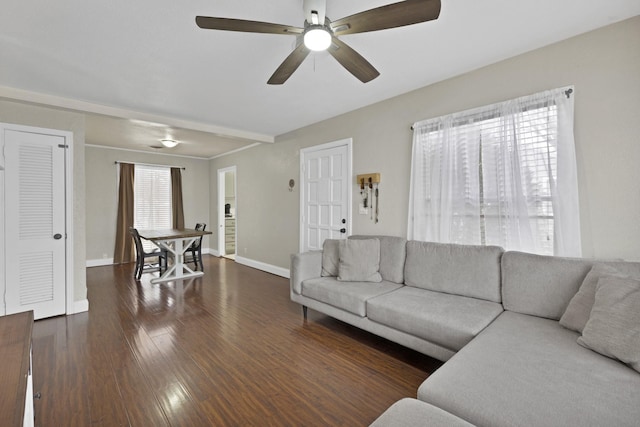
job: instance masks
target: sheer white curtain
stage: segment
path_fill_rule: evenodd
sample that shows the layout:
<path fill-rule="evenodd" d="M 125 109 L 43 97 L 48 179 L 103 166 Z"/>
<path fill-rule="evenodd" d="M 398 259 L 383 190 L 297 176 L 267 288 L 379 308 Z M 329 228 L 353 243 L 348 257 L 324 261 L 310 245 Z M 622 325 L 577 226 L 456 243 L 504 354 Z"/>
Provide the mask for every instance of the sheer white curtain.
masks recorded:
<path fill-rule="evenodd" d="M 581 256 L 577 179 L 573 133 L 573 88 L 562 88 L 416 123 L 414 129 L 408 226 L 408 239 L 469 244 L 498 245 L 506 249 L 567 256 Z"/>
<path fill-rule="evenodd" d="M 579 203 L 576 158 L 573 129 L 574 107 L 573 96 L 557 98 L 556 103 L 558 109 L 558 165 L 557 178 L 552 189 L 553 205 L 555 220 L 555 231 L 554 254 L 561 256 L 581 256 L 581 244 Z M 573 87 L 565 90 L 573 93 Z"/>

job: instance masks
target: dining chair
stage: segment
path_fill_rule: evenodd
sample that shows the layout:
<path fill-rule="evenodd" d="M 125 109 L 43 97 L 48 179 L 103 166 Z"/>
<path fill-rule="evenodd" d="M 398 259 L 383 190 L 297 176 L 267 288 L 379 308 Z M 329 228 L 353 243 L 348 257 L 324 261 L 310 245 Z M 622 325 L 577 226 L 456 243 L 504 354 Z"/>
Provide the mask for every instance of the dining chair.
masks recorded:
<path fill-rule="evenodd" d="M 167 268 L 167 263 L 168 255 L 166 250 L 156 249 L 150 252 L 146 252 L 144 248 L 139 234 L 136 228 L 130 226 L 129 230 L 135 244 L 136 250 L 136 263 L 134 275 L 138 281 L 141 277 L 142 273 L 158 271 L 161 273 Z M 151 263 L 147 264 L 146 261 L 149 258 L 156 258 L 158 259 L 157 263 Z"/>
<path fill-rule="evenodd" d="M 198 263 L 200 266 L 201 270 L 203 270 L 202 255 L 202 250 L 201 246 L 203 237 L 201 236 L 186 250 L 191 252 L 191 257 L 190 261 L 195 263 L 195 269 L 198 270 Z M 206 227 L 206 223 L 196 223 L 195 230 L 201 231 L 205 231 Z"/>

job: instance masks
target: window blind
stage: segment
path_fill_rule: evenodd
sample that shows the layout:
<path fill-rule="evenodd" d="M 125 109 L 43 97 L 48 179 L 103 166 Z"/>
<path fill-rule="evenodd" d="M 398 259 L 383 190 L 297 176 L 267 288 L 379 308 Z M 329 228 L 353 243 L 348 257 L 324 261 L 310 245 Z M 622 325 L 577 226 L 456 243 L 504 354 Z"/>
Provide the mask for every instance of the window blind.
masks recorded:
<path fill-rule="evenodd" d="M 158 167 L 143 165 L 135 165 L 134 192 L 134 227 L 138 229 L 167 229 L 172 228 L 172 217 L 171 182 L 170 169 L 165 167 Z M 150 242 L 143 240 L 143 244 L 146 250 L 151 250 L 156 247 Z"/>
<path fill-rule="evenodd" d="M 535 243 L 536 253 L 553 254 L 554 230 L 554 219 L 551 196 L 551 189 L 557 175 L 557 109 L 554 104 L 517 113 L 512 116 L 489 119 L 480 123 L 480 139 L 479 184 L 482 190 L 480 227 L 482 244 L 505 246 L 511 240 L 508 234 L 514 232 L 502 218 L 511 209 L 502 209 L 503 203 L 509 203 L 508 195 L 517 192 L 521 194 L 527 209 L 527 216 L 523 219 L 528 222 Z M 518 158 L 519 162 L 506 162 L 500 145 L 509 144 L 507 150 Z M 504 167 L 511 167 L 512 171 L 504 171 Z"/>

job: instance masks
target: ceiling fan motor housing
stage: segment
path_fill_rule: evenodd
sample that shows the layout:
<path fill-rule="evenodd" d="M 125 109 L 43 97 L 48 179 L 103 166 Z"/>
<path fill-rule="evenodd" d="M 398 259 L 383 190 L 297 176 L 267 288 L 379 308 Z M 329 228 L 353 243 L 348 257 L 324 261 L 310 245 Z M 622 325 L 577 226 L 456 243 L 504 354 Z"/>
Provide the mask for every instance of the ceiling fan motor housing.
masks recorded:
<path fill-rule="evenodd" d="M 326 6 L 326 0 L 303 0 L 303 8 L 305 19 L 309 24 L 317 24 L 325 22 Z M 318 20 L 314 23 L 313 21 L 314 19 L 313 15 L 315 11 Z"/>

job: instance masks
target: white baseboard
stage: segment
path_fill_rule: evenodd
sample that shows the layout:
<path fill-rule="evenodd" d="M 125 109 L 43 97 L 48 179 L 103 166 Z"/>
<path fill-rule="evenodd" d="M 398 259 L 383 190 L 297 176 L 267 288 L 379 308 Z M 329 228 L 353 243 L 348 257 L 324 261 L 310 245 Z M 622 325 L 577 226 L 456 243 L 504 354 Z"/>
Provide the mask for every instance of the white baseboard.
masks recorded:
<path fill-rule="evenodd" d="M 112 265 L 114 264 L 113 259 L 114 258 L 106 258 L 102 259 L 86 260 L 86 267 L 92 267 Z M 211 249 L 207 248 L 203 248 L 203 253 L 208 253 L 214 256 L 219 256 L 219 252 L 216 250 Z"/>
<path fill-rule="evenodd" d="M 101 266 L 112 265 L 113 263 L 113 258 L 104 258 L 106 259 L 101 259 L 87 260 L 86 263 L 86 267 L 92 267 Z"/>
<path fill-rule="evenodd" d="M 83 299 L 85 300 L 74 301 L 73 305 L 72 310 L 71 312 L 67 312 L 67 315 L 75 314 L 79 313 L 86 312 L 89 310 L 89 303 L 88 299 Z"/>
<path fill-rule="evenodd" d="M 235 255 L 235 261 L 241 264 L 283 277 L 288 278 L 290 277 L 290 270 L 269 264 Z M 113 265 L 113 258 L 108 258 L 104 259 L 86 260 L 86 268 L 92 267 Z M 211 248 L 203 248 L 203 252 L 211 255 L 217 257 L 221 256 L 219 251 Z M 85 309 L 80 311 L 86 311 Z"/>
<path fill-rule="evenodd" d="M 235 260 L 237 263 L 248 266 L 254 268 L 276 275 L 287 278 L 290 278 L 290 270 L 254 260 L 242 257 L 236 255 Z"/>

